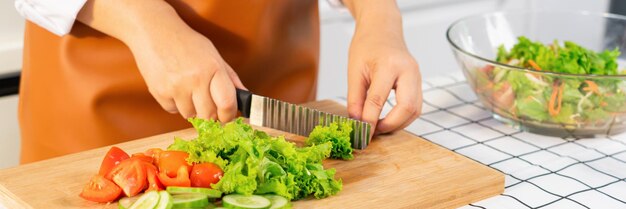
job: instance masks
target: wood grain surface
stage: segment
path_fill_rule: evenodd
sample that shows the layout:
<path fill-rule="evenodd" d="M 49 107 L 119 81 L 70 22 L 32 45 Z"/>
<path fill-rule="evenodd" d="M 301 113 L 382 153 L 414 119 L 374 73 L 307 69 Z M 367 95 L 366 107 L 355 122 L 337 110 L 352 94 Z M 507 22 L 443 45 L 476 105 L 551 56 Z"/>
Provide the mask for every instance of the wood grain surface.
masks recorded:
<path fill-rule="evenodd" d="M 329 160 L 324 161 L 325 168 L 332 167 L 337 169 L 336 177 L 343 180 L 343 190 L 337 195 L 322 200 L 308 199 L 294 202 L 295 208 L 455 208 L 502 193 L 504 188 L 504 175 L 488 167 L 404 131 L 375 137 L 367 149 L 355 152 L 355 159 L 351 161 Z M 103 147 L 96 149 L 11 168 L 0 170 L 0 203 L 9 209 L 20 208 L 117 208 L 116 204 L 99 204 L 83 200 L 78 195 L 91 176 L 97 173 L 101 160 L 110 147 Z M 131 141 L 115 145 L 130 153 L 141 152 L 154 147 L 165 148 L 172 143 L 175 136 L 191 139 L 197 135 L 194 129 L 188 129 Z M 337 114 L 345 114 L 345 107 L 331 101 L 318 101 L 306 105 Z M 265 131 L 272 135 L 285 135 L 288 139 L 298 143 L 304 141 L 303 137 L 261 127 L 254 127 Z"/>

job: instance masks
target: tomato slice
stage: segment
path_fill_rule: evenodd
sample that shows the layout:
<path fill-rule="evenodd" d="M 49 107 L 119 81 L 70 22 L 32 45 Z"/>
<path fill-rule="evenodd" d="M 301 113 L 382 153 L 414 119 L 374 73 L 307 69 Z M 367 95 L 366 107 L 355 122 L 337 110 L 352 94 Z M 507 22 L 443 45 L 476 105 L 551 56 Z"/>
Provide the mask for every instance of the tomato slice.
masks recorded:
<path fill-rule="evenodd" d="M 159 161 L 160 155 L 163 151 L 162 149 L 158 148 L 149 148 L 145 153 L 145 155 L 150 156 L 153 158 L 153 161 L 155 165 L 158 165 Z"/>
<path fill-rule="evenodd" d="M 182 166 L 178 169 L 177 173 L 175 177 L 171 177 L 168 175 L 162 170 L 159 173 L 158 178 L 163 185 L 167 187 L 170 186 L 190 187 L 191 183 L 189 177 L 189 172 L 186 166 Z"/>
<path fill-rule="evenodd" d="M 218 183 L 224 174 L 222 170 L 216 165 L 212 163 L 203 163 L 199 164 L 195 164 L 192 169 L 190 176 L 191 186 L 194 187 L 200 187 L 211 188 L 211 184 Z"/>
<path fill-rule="evenodd" d="M 111 202 L 117 199 L 120 195 L 122 191 L 115 183 L 105 178 L 101 175 L 95 175 L 83 189 L 79 196 L 86 200 L 103 203 Z"/>
<path fill-rule="evenodd" d="M 111 180 L 121 188 L 125 195 L 130 197 L 135 195 L 142 191 L 147 185 L 146 178 L 146 173 L 145 162 L 137 159 L 129 159 L 122 162 L 111 170 L 106 177 Z"/>
<path fill-rule="evenodd" d="M 147 155 L 143 153 L 135 153 L 130 157 L 133 159 L 137 159 L 145 162 L 151 164 L 153 164 L 154 160 L 152 157 Z"/>
<path fill-rule="evenodd" d="M 163 172 L 170 177 L 176 177 L 180 167 L 186 167 L 187 171 L 191 171 L 192 168 L 190 164 L 188 164 L 186 160 L 189 156 L 187 152 L 179 151 L 162 151 L 159 157 L 158 168 L 160 173 Z"/>
<path fill-rule="evenodd" d="M 112 168 L 119 164 L 120 162 L 129 158 L 129 155 L 121 149 L 117 147 L 114 146 L 110 148 L 110 149 L 105 156 L 102 162 L 100 167 L 99 174 L 103 176 L 110 172 Z"/>
<path fill-rule="evenodd" d="M 155 166 L 151 164 L 145 164 L 147 178 L 148 184 L 148 189 L 147 187 L 146 191 L 160 191 L 165 189 L 165 188 L 162 184 L 158 178 L 158 174 L 156 166 Z"/>

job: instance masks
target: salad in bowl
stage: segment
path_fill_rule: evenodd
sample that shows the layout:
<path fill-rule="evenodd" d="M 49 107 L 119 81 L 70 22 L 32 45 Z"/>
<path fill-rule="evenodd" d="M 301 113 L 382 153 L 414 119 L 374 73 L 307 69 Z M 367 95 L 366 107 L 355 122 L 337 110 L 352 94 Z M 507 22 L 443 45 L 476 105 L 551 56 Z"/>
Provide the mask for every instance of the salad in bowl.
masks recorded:
<path fill-rule="evenodd" d="M 626 131 L 626 71 L 620 65 L 625 38 L 624 29 L 619 32 L 614 32 L 611 27 L 619 23 L 626 26 L 626 18 L 612 15 L 598 15 L 570 12 L 517 12 L 515 13 L 495 13 L 463 19 L 452 25 L 448 31 L 448 39 L 470 85 L 483 105 L 491 110 L 497 119 L 528 131 L 555 136 L 587 137 L 597 135 L 611 135 Z M 602 31 L 601 35 L 594 36 L 586 26 Z M 598 25 L 606 27 L 594 28 Z M 575 22 L 561 22 L 567 20 Z"/>

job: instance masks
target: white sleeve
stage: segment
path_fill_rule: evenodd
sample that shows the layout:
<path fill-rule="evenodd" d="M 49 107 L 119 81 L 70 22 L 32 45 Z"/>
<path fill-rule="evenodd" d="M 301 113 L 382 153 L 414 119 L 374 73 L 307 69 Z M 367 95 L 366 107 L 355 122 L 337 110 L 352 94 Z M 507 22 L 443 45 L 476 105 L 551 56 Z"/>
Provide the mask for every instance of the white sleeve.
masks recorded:
<path fill-rule="evenodd" d="M 15 0 L 15 6 L 18 12 L 21 15 L 28 20 L 46 29 L 51 32 L 60 36 L 69 33 L 73 25 L 77 15 L 87 0 Z"/>
<path fill-rule="evenodd" d="M 332 7 L 339 10 L 346 10 L 347 8 L 346 9 L 345 5 L 342 0 L 327 0 L 327 1 L 331 7 Z"/>

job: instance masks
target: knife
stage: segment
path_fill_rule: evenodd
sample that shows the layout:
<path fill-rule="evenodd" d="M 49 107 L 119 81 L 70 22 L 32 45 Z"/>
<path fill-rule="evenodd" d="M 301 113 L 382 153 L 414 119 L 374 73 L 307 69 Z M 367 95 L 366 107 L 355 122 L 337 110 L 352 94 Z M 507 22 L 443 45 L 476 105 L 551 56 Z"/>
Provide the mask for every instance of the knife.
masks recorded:
<path fill-rule="evenodd" d="M 267 127 L 307 137 L 316 125 L 322 125 L 326 126 L 335 121 L 342 122 L 350 121 L 352 124 L 351 143 L 353 148 L 358 149 L 365 149 L 371 140 L 371 133 L 370 135 L 371 126 L 369 123 L 349 118 L 286 102 L 254 94 L 245 90 L 237 89 L 237 102 L 238 110 L 241 111 L 243 117 L 249 118 L 250 124 L 260 126 Z"/>

